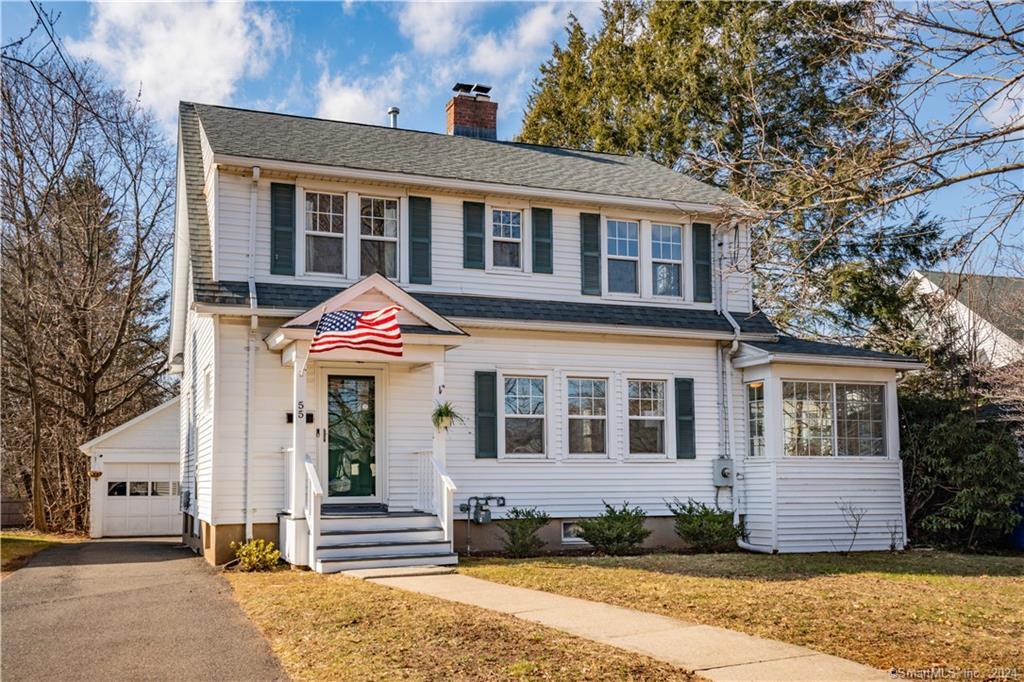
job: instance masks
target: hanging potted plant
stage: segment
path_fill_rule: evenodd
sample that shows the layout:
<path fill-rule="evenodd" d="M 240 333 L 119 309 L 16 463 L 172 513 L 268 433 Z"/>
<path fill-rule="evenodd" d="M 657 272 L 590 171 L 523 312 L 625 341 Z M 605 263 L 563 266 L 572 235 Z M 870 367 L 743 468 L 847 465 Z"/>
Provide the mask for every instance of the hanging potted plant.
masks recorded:
<path fill-rule="evenodd" d="M 436 404 L 432 414 L 432 421 L 436 430 L 449 429 L 453 422 L 464 423 L 464 419 L 454 408 L 450 400 L 445 402 Z"/>

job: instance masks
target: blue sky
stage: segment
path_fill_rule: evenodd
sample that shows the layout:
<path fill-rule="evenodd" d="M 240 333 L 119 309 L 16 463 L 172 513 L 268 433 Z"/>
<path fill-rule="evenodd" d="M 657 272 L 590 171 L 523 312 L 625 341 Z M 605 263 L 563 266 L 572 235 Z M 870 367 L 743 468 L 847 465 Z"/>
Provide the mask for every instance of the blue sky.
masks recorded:
<path fill-rule="evenodd" d="M 400 126 L 443 133 L 445 104 L 456 81 L 492 84 L 492 97 L 499 102 L 499 138 L 510 139 L 518 132 L 529 88 L 554 41 L 564 42 L 565 17 L 572 10 L 589 32 L 600 26 L 600 4 L 578 0 L 569 2 L 396 2 L 150 3 L 43 3 L 44 8 L 62 14 L 57 26 L 69 54 L 96 62 L 106 78 L 130 92 L 139 91 L 173 140 L 178 100 L 184 99 L 385 125 L 388 106 L 401 107 Z M 941 218 L 958 231 L 978 222 L 984 210 L 983 198 L 967 185 L 936 191 L 920 203 Z M 23 34 L 35 19 L 32 8 L 25 2 L 4 2 L 1 9 L 4 42 Z M 924 108 L 927 116 L 940 119 L 947 113 L 945 103 L 937 99 Z M 1017 225 L 1016 238 L 1020 239 L 1024 229 Z"/>
<path fill-rule="evenodd" d="M 43 3 L 44 8 L 61 12 L 58 29 L 70 54 L 95 61 L 109 79 L 133 93 L 141 87 L 143 101 L 155 111 L 170 132 L 174 129 L 177 100 L 187 99 L 386 125 L 386 109 L 392 105 L 400 106 L 402 127 L 444 132 L 444 105 L 456 80 L 492 84 L 494 99 L 499 102 L 499 136 L 508 139 L 518 132 L 525 100 L 539 64 L 550 55 L 552 40 L 563 41 L 566 14 L 573 10 L 588 29 L 599 25 L 600 9 L 596 2 L 517 3 L 461 3 L 322 2 L 241 4 L 171 3 Z M 5 42 L 24 32 L 36 18 L 28 3 L 3 3 L 3 31 Z"/>

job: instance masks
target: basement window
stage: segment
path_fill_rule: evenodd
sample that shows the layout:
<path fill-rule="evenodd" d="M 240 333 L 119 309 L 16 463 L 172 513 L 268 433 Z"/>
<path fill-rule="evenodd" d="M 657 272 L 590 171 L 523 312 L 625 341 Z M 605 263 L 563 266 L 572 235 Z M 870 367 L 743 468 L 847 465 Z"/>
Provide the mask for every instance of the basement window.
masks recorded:
<path fill-rule="evenodd" d="M 588 544 L 580 535 L 580 528 L 577 521 L 563 521 L 561 524 L 561 540 L 562 544 L 572 544 L 583 545 Z"/>

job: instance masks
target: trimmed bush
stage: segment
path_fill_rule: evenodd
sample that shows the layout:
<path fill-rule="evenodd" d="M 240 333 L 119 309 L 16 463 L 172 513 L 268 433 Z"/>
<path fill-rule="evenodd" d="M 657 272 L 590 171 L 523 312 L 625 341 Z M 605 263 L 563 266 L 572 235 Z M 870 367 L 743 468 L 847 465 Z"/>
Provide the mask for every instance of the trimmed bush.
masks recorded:
<path fill-rule="evenodd" d="M 577 524 L 580 530 L 578 535 L 600 552 L 611 555 L 624 555 L 638 552 L 643 542 L 652 532 L 643 526 L 647 516 L 640 507 L 629 507 L 625 501 L 620 509 L 604 502 L 605 510 L 599 517 L 580 520 Z"/>
<path fill-rule="evenodd" d="M 231 548 L 235 550 L 235 555 L 239 563 L 239 569 L 246 572 L 271 570 L 278 564 L 281 555 L 272 542 L 268 542 L 262 539 L 255 539 L 242 543 L 231 543 Z"/>
<path fill-rule="evenodd" d="M 700 552 L 710 552 L 735 547 L 735 541 L 743 535 L 743 529 L 733 524 L 733 513 L 688 498 L 684 504 L 678 500 L 666 503 L 675 518 L 674 525 L 675 531 L 685 543 Z"/>
<path fill-rule="evenodd" d="M 518 558 L 526 557 L 536 554 L 543 546 L 543 542 L 537 537 L 537 533 L 549 522 L 550 518 L 548 514 L 535 508 L 525 508 L 513 507 L 507 512 L 505 518 L 495 522 L 506 536 L 503 542 L 504 552 L 511 557 Z"/>

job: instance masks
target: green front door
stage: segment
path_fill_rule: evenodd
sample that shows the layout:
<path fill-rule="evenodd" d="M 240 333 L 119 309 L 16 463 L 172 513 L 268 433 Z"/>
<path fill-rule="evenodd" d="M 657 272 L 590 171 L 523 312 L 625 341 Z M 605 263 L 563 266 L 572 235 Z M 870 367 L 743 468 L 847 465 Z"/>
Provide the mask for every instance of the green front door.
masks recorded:
<path fill-rule="evenodd" d="M 328 497 L 373 497 L 376 493 L 375 401 L 376 395 L 375 377 L 369 376 L 329 375 L 327 400 L 328 426 Z"/>

